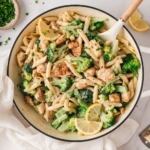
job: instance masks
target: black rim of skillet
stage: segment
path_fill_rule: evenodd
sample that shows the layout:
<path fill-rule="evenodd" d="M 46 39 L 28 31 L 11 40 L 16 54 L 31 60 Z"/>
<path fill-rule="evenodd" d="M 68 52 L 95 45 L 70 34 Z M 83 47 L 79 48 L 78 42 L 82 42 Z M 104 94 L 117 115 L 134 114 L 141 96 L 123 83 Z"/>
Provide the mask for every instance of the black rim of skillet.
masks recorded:
<path fill-rule="evenodd" d="M 14 100 L 13 101 L 14 104 L 17 109 L 24 119 L 33 127 L 40 132 L 47 136 L 58 140 L 70 142 L 84 142 L 100 138 L 110 133 L 116 129 L 121 125 L 122 125 L 123 122 L 124 124 L 124 122 L 130 115 L 133 111 L 138 102 L 142 91 L 144 79 L 144 68 L 142 56 L 138 45 L 134 38 L 128 29 L 124 26 L 124 27 L 129 34 L 132 38 L 136 45 L 138 49 L 141 60 L 141 67 L 143 68 L 142 71 L 143 76 L 142 77 L 142 81 L 140 91 L 138 95 L 137 101 L 136 102 L 134 106 L 130 112 L 121 123 L 117 126 L 112 130 L 108 132 L 103 135 L 88 139 L 82 140 L 71 140 L 63 139 L 56 137 L 50 135 L 45 133 L 46 132 L 43 132 L 36 127 L 30 122 L 28 120 L 21 112 Z M 32 22 L 40 16 L 50 11 L 55 10 L 60 8 L 69 7 L 84 7 L 94 9 L 102 12 L 108 15 L 114 19 L 117 20 L 115 17 L 108 13 L 102 10 L 91 6 L 83 5 L 71 4 L 73 5 L 64 5 L 53 8 L 46 11 L 42 13 L 30 21 L 22 30 L 17 37 L 11 49 L 10 54 L 8 60 L 7 74 L 9 77 L 9 67 L 11 55 L 13 51 L 13 49 L 18 39 L 22 33 L 31 22 Z"/>

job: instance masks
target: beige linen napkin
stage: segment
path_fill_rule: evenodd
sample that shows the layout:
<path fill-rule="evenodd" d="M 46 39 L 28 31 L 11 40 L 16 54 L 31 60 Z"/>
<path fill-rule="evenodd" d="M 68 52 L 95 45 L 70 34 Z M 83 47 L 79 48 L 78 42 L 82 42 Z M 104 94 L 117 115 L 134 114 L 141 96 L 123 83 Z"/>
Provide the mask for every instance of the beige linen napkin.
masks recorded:
<path fill-rule="evenodd" d="M 13 105 L 13 92 L 14 92 L 13 88 L 14 86 L 12 82 L 9 77 L 8 78 L 6 74 L 7 62 L 7 57 L 2 59 L 2 57 L 0 57 L 1 63 L 2 65 L 2 60 L 5 60 L 3 65 L 0 66 L 0 70 L 2 70 L 0 73 L 1 74 L 0 79 L 0 133 L 0 150 L 78 150 L 76 149 L 83 150 L 116 150 L 116 147 L 118 147 L 128 142 L 136 131 L 138 127 L 138 123 L 131 119 L 130 118 L 125 121 L 118 129 L 114 131 L 110 134 L 102 138 L 86 142 L 69 142 L 59 141 L 46 136 L 40 133 L 31 127 L 27 128 L 19 121 L 13 113 L 11 109 Z M 121 137 L 120 139 L 120 135 L 124 135 Z M 5 52 L 3 52 L 3 57 Z"/>

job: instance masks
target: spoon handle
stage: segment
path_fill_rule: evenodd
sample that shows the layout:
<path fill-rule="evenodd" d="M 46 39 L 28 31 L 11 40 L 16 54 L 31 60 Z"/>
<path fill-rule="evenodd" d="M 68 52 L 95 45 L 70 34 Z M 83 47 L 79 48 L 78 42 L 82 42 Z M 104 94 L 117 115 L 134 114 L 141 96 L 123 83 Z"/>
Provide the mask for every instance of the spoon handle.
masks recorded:
<path fill-rule="evenodd" d="M 133 1 L 130 5 L 122 15 L 121 18 L 123 22 L 126 22 L 128 19 L 137 8 L 143 0 L 133 0 Z"/>

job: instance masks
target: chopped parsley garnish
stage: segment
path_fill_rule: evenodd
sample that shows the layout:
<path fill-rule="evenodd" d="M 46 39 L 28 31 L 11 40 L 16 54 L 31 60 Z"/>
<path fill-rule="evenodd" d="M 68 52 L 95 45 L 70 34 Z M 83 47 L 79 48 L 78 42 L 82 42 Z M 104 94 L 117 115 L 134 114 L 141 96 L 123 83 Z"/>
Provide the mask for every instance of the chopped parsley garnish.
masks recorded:
<path fill-rule="evenodd" d="M 15 30 L 15 28 L 12 29 Z"/>
<path fill-rule="evenodd" d="M 45 32 L 41 32 L 45 35 L 51 31 L 47 30 Z"/>
<path fill-rule="evenodd" d="M 32 56 L 34 56 L 34 52 L 32 52 Z"/>
<path fill-rule="evenodd" d="M 3 42 L 0 42 L 0 46 L 2 46 Z"/>
<path fill-rule="evenodd" d="M 35 3 L 38 3 L 39 1 L 40 0 L 35 0 Z"/>
<path fill-rule="evenodd" d="M 29 14 L 29 13 L 25 13 L 27 17 Z"/>
<path fill-rule="evenodd" d="M 0 0 L 0 27 L 3 27 L 7 25 L 5 24 L 7 24 L 12 20 L 15 18 L 15 8 L 13 3 L 12 0 Z"/>
<path fill-rule="evenodd" d="M 97 51 L 102 50 L 100 48 L 100 47 L 95 50 Z"/>
<path fill-rule="evenodd" d="M 45 4 L 43 1 L 42 4 Z"/>

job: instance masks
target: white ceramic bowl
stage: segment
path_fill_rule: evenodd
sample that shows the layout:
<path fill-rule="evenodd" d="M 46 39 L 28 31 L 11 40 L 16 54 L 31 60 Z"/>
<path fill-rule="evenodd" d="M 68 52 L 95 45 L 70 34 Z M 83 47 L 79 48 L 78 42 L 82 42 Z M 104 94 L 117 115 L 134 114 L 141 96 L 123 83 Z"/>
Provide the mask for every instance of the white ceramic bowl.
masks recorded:
<path fill-rule="evenodd" d="M 90 140 L 98 138 L 103 136 L 118 128 L 129 116 L 133 110 L 137 103 L 140 96 L 143 84 L 143 76 L 144 78 L 143 69 L 143 64 L 141 54 L 138 46 L 135 40 L 131 34 L 124 26 L 122 30 L 121 30 L 119 34 L 129 40 L 132 46 L 134 46 L 137 50 L 137 56 L 141 63 L 141 67 L 139 70 L 139 78 L 138 80 L 136 92 L 134 98 L 129 104 L 126 108 L 125 113 L 118 118 L 113 126 L 107 129 L 103 130 L 99 133 L 95 135 L 91 136 L 80 136 L 76 134 L 78 133 L 62 133 L 56 130 L 51 127 L 50 123 L 47 123 L 46 120 L 41 117 L 32 107 L 25 103 L 23 94 L 22 94 L 17 86 L 17 85 L 21 80 L 18 74 L 20 71 L 20 69 L 17 64 L 16 58 L 16 54 L 20 51 L 20 47 L 22 44 L 22 40 L 25 35 L 34 30 L 36 24 L 39 17 L 54 16 L 55 16 L 67 10 L 71 10 L 80 14 L 89 16 L 94 17 L 106 17 L 110 20 L 106 23 L 108 27 L 109 28 L 110 28 L 116 23 L 116 19 L 111 15 L 101 10 L 92 7 L 80 5 L 66 5 L 68 6 L 63 6 L 52 9 L 45 12 L 35 18 L 26 26 L 25 27 L 18 36 L 11 50 L 10 57 L 9 55 L 8 70 L 8 75 L 12 80 L 13 81 L 15 86 L 14 93 L 14 103 L 16 107 L 25 120 L 32 126 L 40 132 L 50 137 L 57 139 L 68 141 L 75 141 L 77 142 Z"/>

